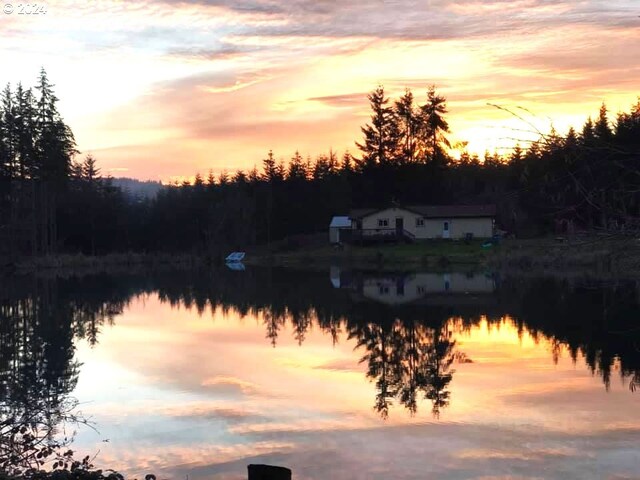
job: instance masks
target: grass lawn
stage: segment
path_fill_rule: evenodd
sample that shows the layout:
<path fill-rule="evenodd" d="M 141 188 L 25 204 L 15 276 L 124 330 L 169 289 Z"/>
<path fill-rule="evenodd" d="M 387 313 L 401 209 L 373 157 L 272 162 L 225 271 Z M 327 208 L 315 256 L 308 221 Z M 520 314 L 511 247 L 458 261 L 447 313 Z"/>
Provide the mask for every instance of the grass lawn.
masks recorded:
<path fill-rule="evenodd" d="M 340 260 L 348 260 L 358 263 L 373 264 L 410 264 L 428 266 L 451 263 L 470 264 L 482 264 L 491 253 L 499 248 L 494 246 L 487 248 L 481 247 L 485 240 L 474 240 L 469 242 L 450 240 L 432 240 L 407 244 L 403 243 L 393 244 L 382 244 L 363 246 L 346 246 L 342 249 L 326 245 L 319 247 L 304 248 L 293 251 L 276 253 L 273 257 L 276 261 L 288 263 L 319 263 Z"/>
<path fill-rule="evenodd" d="M 486 241 L 476 240 L 468 242 L 451 240 L 433 240 L 429 241 L 419 242 L 408 244 L 393 244 L 373 246 L 357 247 L 360 251 L 379 251 L 388 254 L 403 257 L 420 257 L 425 255 L 444 256 L 469 255 L 483 255 L 495 247 L 483 248 L 482 245 Z"/>

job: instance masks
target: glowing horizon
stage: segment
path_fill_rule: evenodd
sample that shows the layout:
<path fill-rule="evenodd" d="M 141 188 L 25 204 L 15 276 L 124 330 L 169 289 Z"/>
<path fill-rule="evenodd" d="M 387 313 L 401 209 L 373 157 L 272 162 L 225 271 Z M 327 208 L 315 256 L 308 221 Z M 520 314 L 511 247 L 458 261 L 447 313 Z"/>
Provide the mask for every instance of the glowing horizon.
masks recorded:
<path fill-rule="evenodd" d="M 46 15 L 0 14 L 0 59 L 12 68 L 3 70 L 0 81 L 32 85 L 41 66 L 45 67 L 60 99 L 60 111 L 75 133 L 80 151 L 95 155 L 104 173 L 141 179 L 164 180 L 253 168 L 272 148 L 277 158 L 289 159 L 297 149 L 306 157 L 333 150 L 355 152 L 361 126 L 368 121 L 369 109 L 366 94 L 382 83 L 393 99 L 409 86 L 420 103 L 426 97 L 427 85 L 435 84 L 448 101 L 452 141 L 467 141 L 470 152 L 501 151 L 531 137 L 520 131 L 528 125 L 489 104 L 528 109 L 532 121 L 544 132 L 552 126 L 564 133 L 570 125 L 580 128 L 588 116 L 595 116 L 602 101 L 608 105 L 612 117 L 636 102 L 640 80 L 640 8 L 630 0 L 601 1 L 495 0 L 366 1 L 340 2 L 301 0 L 204 0 L 182 1 L 163 0 L 82 2 L 64 0 L 48 2 Z"/>

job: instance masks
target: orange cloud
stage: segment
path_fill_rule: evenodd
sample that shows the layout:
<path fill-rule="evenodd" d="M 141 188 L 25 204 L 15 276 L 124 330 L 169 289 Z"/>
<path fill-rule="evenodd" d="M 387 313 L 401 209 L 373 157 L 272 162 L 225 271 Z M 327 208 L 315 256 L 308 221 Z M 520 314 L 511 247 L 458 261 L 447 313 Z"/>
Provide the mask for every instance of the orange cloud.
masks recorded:
<path fill-rule="evenodd" d="M 2 81 L 30 81 L 42 64 L 49 69 L 61 101 L 60 108 L 75 132 L 81 150 L 95 152 L 105 171 L 127 167 L 129 176 L 164 179 L 204 172 L 251 168 L 271 148 L 285 159 L 298 149 L 304 154 L 316 154 L 330 148 L 353 151 L 368 113 L 364 94 L 383 82 L 394 95 L 411 86 L 419 99 L 428 84 L 436 84 L 448 98 L 453 140 L 467 140 L 473 152 L 512 147 L 517 139 L 527 140 L 522 123 L 486 104 L 493 103 L 530 110 L 540 128 L 564 130 L 571 124 L 579 124 L 605 100 L 614 112 L 634 103 L 640 81 L 640 34 L 636 7 L 631 0 L 601 1 L 494 0 L 480 1 L 455 0 L 375 2 L 360 0 L 345 2 L 239 0 L 88 2 L 65 0 L 52 3 L 46 16 L 35 18 L 13 16 L 2 19 L 0 55 L 13 69 L 0 75 Z"/>

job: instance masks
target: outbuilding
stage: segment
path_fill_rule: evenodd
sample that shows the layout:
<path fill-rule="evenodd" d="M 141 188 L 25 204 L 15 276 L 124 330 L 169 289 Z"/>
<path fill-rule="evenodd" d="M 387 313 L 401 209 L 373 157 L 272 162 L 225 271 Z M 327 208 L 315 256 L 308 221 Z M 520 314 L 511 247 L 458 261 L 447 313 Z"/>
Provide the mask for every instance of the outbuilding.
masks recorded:
<path fill-rule="evenodd" d="M 331 244 L 338 244 L 343 242 L 347 240 L 351 229 L 351 219 L 347 216 L 334 216 L 331 221 L 329 228 L 329 240 Z"/>

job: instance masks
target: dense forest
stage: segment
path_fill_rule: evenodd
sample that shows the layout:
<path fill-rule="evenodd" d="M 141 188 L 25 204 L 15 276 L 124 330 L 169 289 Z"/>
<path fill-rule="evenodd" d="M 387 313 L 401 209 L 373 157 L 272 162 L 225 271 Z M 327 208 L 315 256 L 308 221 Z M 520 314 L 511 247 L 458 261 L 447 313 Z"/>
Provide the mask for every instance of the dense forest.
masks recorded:
<path fill-rule="evenodd" d="M 553 232 L 605 231 L 623 235 L 640 232 L 640 102 L 611 119 L 604 103 L 594 121 L 590 117 L 580 130 L 571 129 L 565 134 L 539 132 L 539 140 L 515 147 L 509 155 L 485 154 L 482 159 L 450 144 L 446 99 L 430 86 L 422 103 L 408 90 L 399 99 L 390 99 L 380 86 L 367 97 L 371 107 L 371 121 L 362 128 L 362 138 L 356 142 L 357 154 L 329 152 L 313 159 L 296 152 L 287 162 L 269 151 L 260 169 L 195 177 L 195 181 L 163 187 L 156 195 L 133 196 L 100 172 L 96 159 L 89 155 L 81 159 L 71 130 L 58 112 L 55 92 L 43 69 L 33 89 L 6 86 L 0 98 L 0 255 L 47 255 L 60 252 L 103 254 L 116 251 L 216 253 L 327 230 L 331 216 L 348 213 L 351 208 L 382 206 L 394 201 L 403 204 L 458 204 L 495 203 L 498 208 L 498 227 L 517 236 L 530 236 Z"/>

